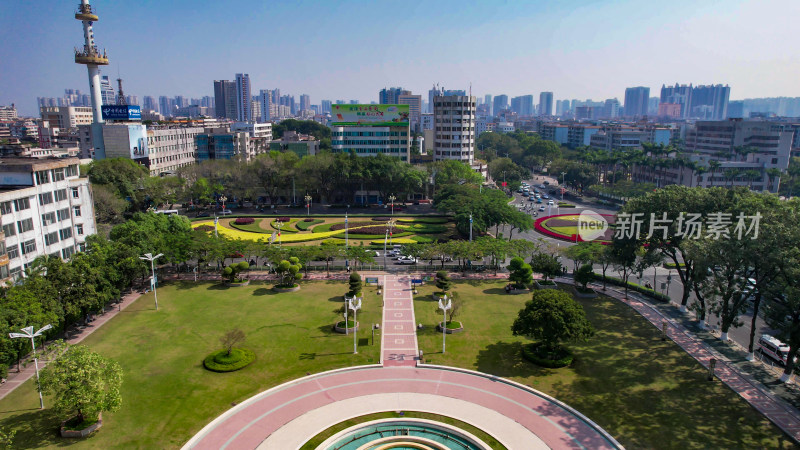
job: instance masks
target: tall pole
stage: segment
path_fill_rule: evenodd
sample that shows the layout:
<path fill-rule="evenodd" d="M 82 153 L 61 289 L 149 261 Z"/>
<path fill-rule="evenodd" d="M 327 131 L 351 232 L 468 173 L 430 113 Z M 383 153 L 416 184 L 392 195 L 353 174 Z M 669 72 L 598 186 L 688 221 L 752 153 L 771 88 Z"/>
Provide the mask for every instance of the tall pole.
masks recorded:
<path fill-rule="evenodd" d="M 354 332 L 353 336 L 354 344 L 354 354 L 357 354 L 357 309 L 353 308 L 354 314 Z"/>
<path fill-rule="evenodd" d="M 40 402 L 40 409 L 44 409 L 43 398 L 41 390 L 39 375 L 38 360 L 36 353 L 35 344 L 35 340 L 34 336 L 31 336 L 32 351 L 33 351 L 35 365 L 35 369 L 37 380 L 37 385 Z"/>
<path fill-rule="evenodd" d="M 443 336 L 443 348 L 442 353 L 445 353 L 446 349 L 446 335 L 447 325 L 446 314 L 447 310 L 452 307 L 452 301 L 448 298 L 446 294 L 438 302 L 439 307 L 443 312 L 442 330 Z"/>
<path fill-rule="evenodd" d="M 387 270 L 386 262 L 387 244 L 389 231 L 388 230 L 388 224 L 387 226 L 384 243 L 384 252 L 383 256 L 384 264 L 384 270 Z"/>
<path fill-rule="evenodd" d="M 157 311 L 158 309 L 157 293 L 156 280 L 154 270 L 154 259 L 150 259 L 151 264 L 151 268 L 152 280 L 155 303 L 156 309 Z"/>
<path fill-rule="evenodd" d="M 473 238 L 473 218 L 471 213 L 469 217 L 470 231 L 470 236 L 469 241 L 472 242 Z"/>
<path fill-rule="evenodd" d="M 38 358 L 36 354 L 35 343 L 35 337 L 39 336 L 44 332 L 52 328 L 52 325 L 49 324 L 34 332 L 34 326 L 30 326 L 22 329 L 22 333 L 9 333 L 9 338 L 30 338 L 34 357 L 36 377 L 37 379 L 37 386 L 40 402 L 40 408 L 44 409 L 43 399 L 39 377 Z"/>
<path fill-rule="evenodd" d="M 345 324 L 344 322 L 345 328 L 345 335 L 349 334 L 347 323 L 348 315 L 348 304 L 350 300 L 347 296 L 346 294 L 344 297 L 344 310 Z"/>
<path fill-rule="evenodd" d="M 345 220 L 345 238 L 346 248 L 349 248 L 348 229 L 348 216 L 346 211 Z"/>
<path fill-rule="evenodd" d="M 563 201 L 564 193 L 565 178 L 566 172 L 563 172 L 561 173 L 562 177 L 561 196 L 561 200 Z"/>

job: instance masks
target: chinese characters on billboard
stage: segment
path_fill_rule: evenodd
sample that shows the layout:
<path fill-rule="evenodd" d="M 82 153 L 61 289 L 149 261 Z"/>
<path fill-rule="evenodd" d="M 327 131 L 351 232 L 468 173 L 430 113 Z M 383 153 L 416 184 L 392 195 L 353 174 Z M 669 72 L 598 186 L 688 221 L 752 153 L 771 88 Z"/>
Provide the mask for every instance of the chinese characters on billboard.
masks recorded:
<path fill-rule="evenodd" d="M 334 125 L 340 125 L 387 126 L 408 126 L 409 118 L 409 105 L 365 104 L 338 104 L 332 105 L 332 121 Z"/>

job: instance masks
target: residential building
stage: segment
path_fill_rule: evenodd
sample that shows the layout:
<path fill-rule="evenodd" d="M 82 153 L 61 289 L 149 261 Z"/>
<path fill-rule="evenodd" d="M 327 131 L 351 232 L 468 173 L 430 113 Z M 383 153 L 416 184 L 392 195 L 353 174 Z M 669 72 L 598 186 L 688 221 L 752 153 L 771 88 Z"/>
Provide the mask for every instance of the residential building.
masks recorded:
<path fill-rule="evenodd" d="M 195 163 L 197 158 L 197 135 L 205 132 L 203 127 L 188 127 L 166 126 L 165 127 L 151 128 L 147 129 L 148 161 L 144 164 L 148 167 L 151 176 L 173 173 L 178 169 Z"/>
<path fill-rule="evenodd" d="M 173 101 L 166 96 L 159 96 L 159 111 L 163 116 L 168 117 L 172 117 L 174 113 L 174 106 Z"/>
<path fill-rule="evenodd" d="M 538 112 L 540 116 L 551 116 L 553 112 L 553 92 L 541 92 L 540 94 L 539 107 Z"/>
<path fill-rule="evenodd" d="M 237 110 L 237 120 L 241 122 L 252 121 L 253 119 L 250 79 L 249 78 L 249 74 L 240 74 L 236 74 L 236 88 Z"/>
<path fill-rule="evenodd" d="M 268 141 L 272 141 L 272 123 L 239 122 L 236 122 L 231 125 L 231 131 L 240 131 L 247 132 L 251 138 L 263 138 Z"/>
<path fill-rule="evenodd" d="M 560 100 L 556 101 L 556 116 L 560 117 L 564 116 L 568 113 L 570 104 L 569 100 Z"/>
<path fill-rule="evenodd" d="M 409 105 L 375 105 L 358 104 L 354 105 L 334 105 L 332 113 L 331 134 L 332 153 L 348 153 L 352 151 L 359 156 L 374 156 L 378 154 L 383 154 L 399 158 L 403 161 L 409 162 L 411 143 Z"/>
<path fill-rule="evenodd" d="M 732 101 L 728 103 L 727 114 L 727 118 L 744 118 L 744 101 Z"/>
<path fill-rule="evenodd" d="M 569 127 L 568 125 L 553 123 L 547 123 L 541 125 L 539 133 L 542 139 L 552 141 L 564 145 L 568 143 L 569 133 Z"/>
<path fill-rule="evenodd" d="M 493 104 L 492 113 L 496 116 L 500 114 L 500 112 L 509 108 L 509 101 L 507 95 L 498 95 L 494 97 Z"/>
<path fill-rule="evenodd" d="M 590 139 L 590 146 L 603 149 L 608 151 L 615 150 L 621 150 L 642 149 L 642 143 L 650 143 L 660 145 L 669 145 L 672 132 L 669 128 L 646 126 L 633 127 L 621 126 L 602 127 L 600 131 L 592 135 Z"/>
<path fill-rule="evenodd" d="M 16 120 L 18 116 L 17 115 L 17 111 L 14 104 L 10 106 L 0 106 L 0 121 Z"/>
<path fill-rule="evenodd" d="M 621 110 L 621 106 L 618 100 L 616 98 L 612 99 L 607 99 L 604 103 L 602 117 L 604 118 L 611 119 L 619 117 Z"/>
<path fill-rule="evenodd" d="M 452 159 L 459 160 L 472 165 L 474 161 L 476 106 L 476 98 L 472 96 L 453 96 L 439 95 L 434 97 L 434 125 L 435 131 L 434 146 L 434 160 L 441 160 Z M 495 96 L 495 108 L 499 105 L 507 105 L 507 95 Z"/>
<path fill-rule="evenodd" d="M 311 109 L 310 96 L 306 94 L 302 94 L 300 97 L 300 111 L 312 110 Z"/>
<path fill-rule="evenodd" d="M 484 104 L 488 110 L 485 114 L 490 117 L 493 115 L 493 109 L 492 111 L 493 103 L 493 99 L 491 94 L 486 94 L 484 98 Z"/>
<path fill-rule="evenodd" d="M 233 120 L 237 119 L 237 97 L 236 82 L 227 80 L 214 80 L 214 99 L 216 118 L 225 118 Z M 163 110 L 161 114 L 165 114 Z"/>
<path fill-rule="evenodd" d="M 272 98 L 271 91 L 267 90 L 261 90 L 259 95 L 260 109 L 261 110 L 260 117 L 260 122 L 269 122 L 272 118 L 271 109 L 272 111 Z"/>
<path fill-rule="evenodd" d="M 534 112 L 533 95 L 525 95 L 523 96 L 519 96 L 511 99 L 511 110 L 519 115 L 517 116 L 526 117 L 533 116 Z"/>
<path fill-rule="evenodd" d="M 322 100 L 321 103 L 321 113 L 324 114 L 328 113 L 327 114 L 331 113 L 332 100 Z"/>
<path fill-rule="evenodd" d="M 690 111 L 689 117 L 710 120 L 721 120 L 727 118 L 727 110 L 729 102 L 730 91 L 730 87 L 718 84 L 716 85 L 710 85 L 706 86 L 702 85 L 695 86 L 692 91 Z"/>
<path fill-rule="evenodd" d="M 108 76 L 102 76 L 100 82 L 100 88 L 102 103 L 102 105 L 116 105 L 116 93 L 114 89 Z"/>
<path fill-rule="evenodd" d="M 599 132 L 601 128 L 601 126 L 577 124 L 572 124 L 568 126 L 567 145 L 572 148 L 587 146 L 591 145 L 591 137 Z"/>
<path fill-rule="evenodd" d="M 409 105 L 409 117 L 410 127 L 413 132 L 421 132 L 421 121 L 422 99 L 421 95 L 414 95 L 409 92 L 411 91 L 405 91 L 398 95 L 396 103 L 399 104 Z"/>
<path fill-rule="evenodd" d="M 659 103 L 658 110 L 658 117 L 668 118 L 673 119 L 680 119 L 681 117 L 683 105 L 676 103 L 663 103 Z"/>
<path fill-rule="evenodd" d="M 269 151 L 269 142 L 264 138 L 254 138 L 246 131 L 231 131 L 226 127 L 206 129 L 203 133 L 196 134 L 197 146 L 197 160 L 202 161 L 213 159 L 228 159 L 241 158 L 242 160 L 249 161 L 257 155 Z"/>
<path fill-rule="evenodd" d="M 383 88 L 379 93 L 379 97 L 378 104 L 400 104 L 399 100 L 399 96 L 404 94 L 407 95 L 411 95 L 411 92 L 405 90 L 401 87 L 393 87 L 389 88 Z"/>
<path fill-rule="evenodd" d="M 158 109 L 158 105 L 154 98 L 151 96 L 145 96 L 143 97 L 142 108 L 144 110 L 157 111 Z"/>
<path fill-rule="evenodd" d="M 23 270 L 38 257 L 46 255 L 68 259 L 76 252 L 85 250 L 86 237 L 96 233 L 95 217 L 92 196 L 88 179 L 79 177 L 79 158 L 12 158 L 0 158 L 0 209 L 4 238 L 4 251 L 8 259 L 7 266 L 0 260 L 0 278 L 10 277 L 15 279 L 21 276 Z"/>
<path fill-rule="evenodd" d="M 662 85 L 661 92 L 660 103 L 676 104 L 680 105 L 680 113 L 679 118 L 690 118 L 690 107 L 692 103 L 692 94 L 693 90 L 692 85 L 680 85 L 676 83 L 674 87 Z M 660 109 L 658 114 L 662 116 Z"/>
<path fill-rule="evenodd" d="M 421 114 L 420 121 L 421 131 L 427 130 L 433 130 L 434 128 L 434 116 L 431 112 L 430 114 Z"/>
<path fill-rule="evenodd" d="M 648 115 L 648 107 L 650 95 L 650 88 L 648 87 L 638 86 L 640 87 L 634 87 L 626 88 L 624 102 L 624 116 L 632 118 L 639 118 Z"/>
<path fill-rule="evenodd" d="M 269 144 L 270 151 L 281 151 L 285 152 L 290 151 L 295 153 L 301 158 L 311 155 L 315 155 L 319 153 L 320 143 L 313 135 L 300 134 L 295 131 L 285 131 L 280 140 L 272 140 Z"/>
<path fill-rule="evenodd" d="M 75 128 L 81 125 L 90 125 L 93 121 L 93 112 L 91 107 L 58 106 L 56 107 L 40 107 L 40 112 L 42 121 L 48 123 L 50 128 L 65 130 L 71 128 Z"/>

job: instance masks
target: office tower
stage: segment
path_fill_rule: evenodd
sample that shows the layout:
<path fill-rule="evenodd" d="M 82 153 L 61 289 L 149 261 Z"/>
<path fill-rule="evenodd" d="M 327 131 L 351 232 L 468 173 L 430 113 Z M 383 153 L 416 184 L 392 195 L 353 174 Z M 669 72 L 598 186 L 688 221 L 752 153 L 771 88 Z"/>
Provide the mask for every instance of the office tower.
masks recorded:
<path fill-rule="evenodd" d="M 634 118 L 644 116 L 648 114 L 650 93 L 649 87 L 643 87 L 634 87 L 626 88 L 624 102 L 624 116 Z"/>
<path fill-rule="evenodd" d="M 252 121 L 252 110 L 251 89 L 249 75 L 240 73 L 236 75 L 236 88 L 237 110 L 237 120 L 241 122 L 248 122 Z"/>
<path fill-rule="evenodd" d="M 396 99 L 396 104 L 400 104 L 409 105 L 409 119 L 411 131 L 420 132 L 420 124 L 422 101 L 421 95 L 414 95 L 409 92 L 411 91 L 403 91 Z"/>
<path fill-rule="evenodd" d="M 151 96 L 144 96 L 143 99 L 143 103 L 142 105 L 144 110 L 149 110 L 153 111 L 157 110 L 157 105 L 155 99 Z"/>
<path fill-rule="evenodd" d="M 557 103 L 556 104 L 556 115 L 558 116 L 562 116 L 568 113 L 570 109 L 570 101 L 566 99 L 555 102 Z"/>
<path fill-rule="evenodd" d="M 171 117 L 173 114 L 173 108 L 171 100 L 165 96 L 159 96 L 159 112 L 166 117 Z"/>
<path fill-rule="evenodd" d="M 435 135 L 433 147 L 434 151 L 434 160 L 442 160 L 451 159 L 458 160 L 471 165 L 474 158 L 475 133 L 476 100 L 475 96 L 454 96 L 436 95 L 434 99 L 434 127 Z M 497 96 L 504 97 L 507 103 L 507 96 Z"/>
<path fill-rule="evenodd" d="M 300 97 L 300 111 L 310 110 L 311 108 L 310 100 L 310 96 L 306 94 L 302 94 Z"/>
<path fill-rule="evenodd" d="M 512 111 L 517 113 L 520 116 L 533 116 L 534 107 L 532 95 L 526 95 L 512 98 L 511 103 L 511 107 Z"/>
<path fill-rule="evenodd" d="M 690 108 L 692 100 L 692 85 L 680 85 L 676 83 L 674 87 L 662 85 L 660 99 L 660 103 L 675 104 L 680 105 L 679 118 L 686 118 L 690 117 Z"/>
<path fill-rule="evenodd" d="M 112 105 L 116 104 L 116 94 L 110 80 L 108 76 L 102 76 L 100 82 L 100 87 L 102 102 L 103 105 Z"/>
<path fill-rule="evenodd" d="M 718 84 L 716 85 L 701 85 L 695 86 L 692 90 L 690 112 L 690 117 L 694 118 L 718 120 L 726 118 L 730 92 L 730 87 Z"/>
<path fill-rule="evenodd" d="M 540 92 L 540 98 L 538 112 L 540 116 L 551 116 L 553 109 L 553 92 Z"/>
<path fill-rule="evenodd" d="M 259 97 L 258 95 L 259 100 L 258 100 L 260 108 L 260 122 L 266 122 L 272 119 L 271 111 L 272 107 L 272 94 L 270 90 L 260 90 Z"/>
<path fill-rule="evenodd" d="M 379 104 L 398 104 L 398 98 L 401 94 L 406 93 L 410 94 L 410 91 L 404 91 L 402 87 L 393 87 L 389 88 L 383 88 L 379 93 Z"/>
<path fill-rule="evenodd" d="M 493 115 L 499 115 L 503 110 L 508 109 L 508 95 L 498 95 L 494 97 L 493 104 Z"/>
<path fill-rule="evenodd" d="M 493 115 L 492 105 L 493 98 L 491 94 L 486 94 L 484 97 L 484 103 L 488 109 L 488 115 L 491 116 Z"/>
<path fill-rule="evenodd" d="M 331 113 L 332 100 L 322 100 L 321 103 L 321 112 L 322 114 Z"/>
<path fill-rule="evenodd" d="M 609 99 L 605 100 L 603 108 L 603 117 L 608 118 L 615 118 L 620 116 L 621 105 L 615 97 L 614 99 Z"/>
<path fill-rule="evenodd" d="M 224 80 L 214 80 L 214 92 L 215 114 L 217 118 L 225 118 L 233 120 L 237 119 L 237 95 L 236 84 L 234 81 Z"/>

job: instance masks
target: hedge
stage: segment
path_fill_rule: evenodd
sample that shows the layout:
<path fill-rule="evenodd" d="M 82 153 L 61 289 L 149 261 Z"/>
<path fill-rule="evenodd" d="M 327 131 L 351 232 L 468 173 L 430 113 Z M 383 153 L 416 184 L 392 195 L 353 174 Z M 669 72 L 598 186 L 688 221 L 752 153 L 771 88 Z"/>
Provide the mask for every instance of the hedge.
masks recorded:
<path fill-rule="evenodd" d="M 303 231 L 307 231 L 311 226 L 322 223 L 325 221 L 321 219 L 306 219 L 304 220 L 296 223 L 295 226 L 298 230 Z"/>
<path fill-rule="evenodd" d="M 291 220 L 284 222 L 280 230 L 278 229 L 277 224 L 277 220 L 270 221 L 270 225 L 275 231 L 279 231 L 287 233 L 297 233 L 297 231 L 290 228 L 297 222 L 297 219 L 291 219 Z"/>
<path fill-rule="evenodd" d="M 424 236 L 412 236 L 410 239 L 418 243 L 424 244 L 428 243 L 432 243 L 436 241 L 436 239 Z"/>
<path fill-rule="evenodd" d="M 251 217 L 239 217 L 234 220 L 235 225 L 244 225 L 253 224 L 255 221 L 255 219 Z"/>
<path fill-rule="evenodd" d="M 400 222 L 408 222 L 430 224 L 444 224 L 449 222 L 449 219 L 445 218 L 437 217 L 424 217 L 408 218 L 405 217 L 396 219 Z"/>
<path fill-rule="evenodd" d="M 425 234 L 434 234 L 443 233 L 447 231 L 447 227 L 443 225 L 419 224 L 414 225 L 409 228 L 416 233 Z"/>
<path fill-rule="evenodd" d="M 678 266 L 683 267 L 686 265 L 684 263 L 680 263 L 677 265 L 673 262 L 665 262 L 663 265 L 664 268 L 671 269 L 676 269 Z"/>
<path fill-rule="evenodd" d="M 250 350 L 239 348 L 233 348 L 229 357 L 226 350 L 220 350 L 212 353 L 204 359 L 203 364 L 206 369 L 216 372 L 230 372 L 242 369 L 251 363 L 255 360 L 255 354 Z"/>
<path fill-rule="evenodd" d="M 253 233 L 267 234 L 268 235 L 273 232 L 269 230 L 265 230 L 261 228 L 259 223 L 253 223 L 244 225 L 240 224 L 236 224 L 234 220 L 229 222 L 230 227 L 243 231 Z"/>
<path fill-rule="evenodd" d="M 343 239 L 332 238 L 328 239 L 321 240 L 321 244 L 330 245 L 344 246 L 347 242 Z"/>
<path fill-rule="evenodd" d="M 573 354 L 567 349 L 563 347 L 558 347 L 559 353 L 559 359 L 552 359 L 543 357 L 538 354 L 538 349 L 543 343 L 538 342 L 536 343 L 528 344 L 522 346 L 522 354 L 523 358 L 537 365 L 549 368 L 559 368 L 567 366 L 571 364 L 574 358 Z"/>
<path fill-rule="evenodd" d="M 653 289 L 650 289 L 635 283 L 628 282 L 628 289 L 648 296 L 664 303 L 670 303 L 670 297 L 664 294 L 657 292 Z M 625 285 L 621 279 L 615 277 L 605 276 L 606 283 L 616 286 L 624 287 Z M 601 274 L 593 273 L 595 281 L 599 282 L 603 282 L 603 277 Z"/>
<path fill-rule="evenodd" d="M 391 245 L 404 244 L 413 244 L 418 242 L 418 241 L 408 238 L 393 238 L 391 244 Z M 370 242 L 370 244 L 379 245 L 377 244 L 383 245 L 384 241 L 385 240 L 374 240 Z M 388 241 L 386 245 L 389 245 Z"/>

